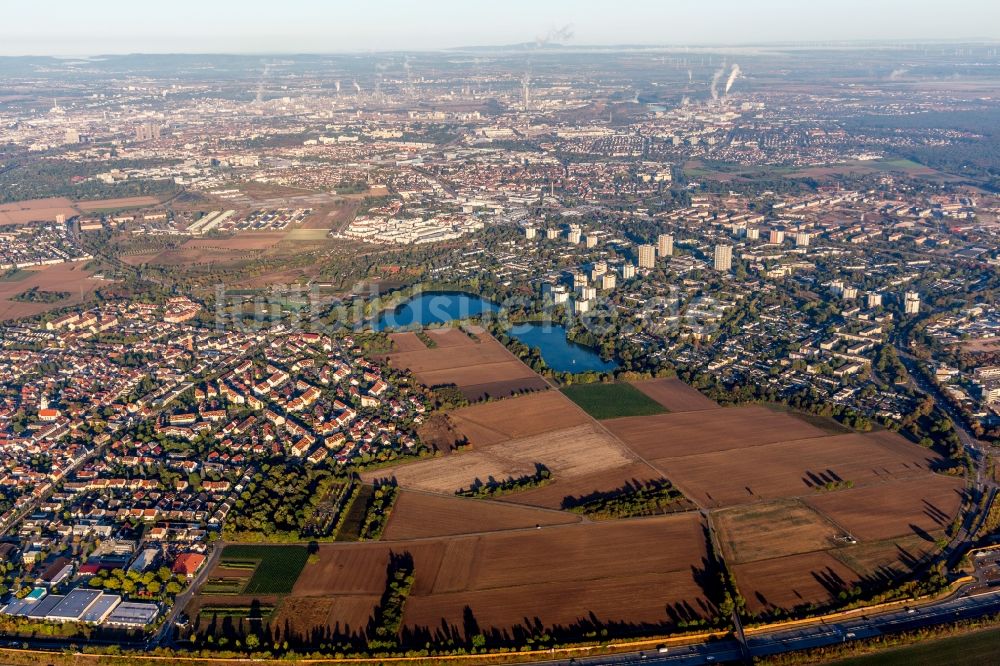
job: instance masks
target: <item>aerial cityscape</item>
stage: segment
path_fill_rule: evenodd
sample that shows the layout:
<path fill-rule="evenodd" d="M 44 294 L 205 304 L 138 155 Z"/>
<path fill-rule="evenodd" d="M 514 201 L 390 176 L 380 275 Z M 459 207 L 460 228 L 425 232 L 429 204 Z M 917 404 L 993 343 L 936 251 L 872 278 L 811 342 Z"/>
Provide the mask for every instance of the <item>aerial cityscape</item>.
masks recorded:
<path fill-rule="evenodd" d="M 812 664 L 1000 664 L 1000 257 L 1000 44 L 994 8 L 972 32 L 891 32 L 777 37 L 730 24 L 717 40 L 653 34 L 661 14 L 644 2 L 622 3 L 623 20 L 597 30 L 612 8 L 588 1 L 561 7 L 576 22 L 485 26 L 460 12 L 430 11 L 441 31 L 387 45 L 403 28 L 362 22 L 343 47 L 314 45 L 315 25 L 303 27 L 302 45 L 277 17 L 273 47 L 239 46 L 239 27 L 220 27 L 219 45 L 154 29 L 146 52 L 131 34 L 116 48 L 108 30 L 66 47 L 28 29 L 37 8 L 12 9 L 0 61 L 0 664 L 103 664 L 353 663 Z"/>

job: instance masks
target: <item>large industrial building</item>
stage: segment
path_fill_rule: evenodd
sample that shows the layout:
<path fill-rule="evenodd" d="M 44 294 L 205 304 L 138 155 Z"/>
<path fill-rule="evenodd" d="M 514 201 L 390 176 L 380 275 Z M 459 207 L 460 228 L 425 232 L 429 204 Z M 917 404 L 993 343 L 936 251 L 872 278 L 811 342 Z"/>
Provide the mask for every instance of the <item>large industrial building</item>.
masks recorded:
<path fill-rule="evenodd" d="M 160 609 L 159 604 L 149 603 L 123 602 L 121 596 L 85 588 L 76 588 L 64 595 L 46 594 L 45 589 L 38 587 L 23 599 L 13 599 L 6 606 L 0 607 L 0 614 L 56 622 L 77 622 L 124 627 L 142 627 L 152 622 L 159 615 Z"/>

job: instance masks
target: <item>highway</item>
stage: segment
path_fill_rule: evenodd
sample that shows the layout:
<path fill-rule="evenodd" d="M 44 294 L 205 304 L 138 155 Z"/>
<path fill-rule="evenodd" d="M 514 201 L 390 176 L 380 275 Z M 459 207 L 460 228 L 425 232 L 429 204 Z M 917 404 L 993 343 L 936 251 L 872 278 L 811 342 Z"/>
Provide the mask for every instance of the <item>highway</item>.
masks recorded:
<path fill-rule="evenodd" d="M 924 627 L 1000 613 L 1000 589 L 972 596 L 963 596 L 923 606 L 906 607 L 879 614 L 864 614 L 859 612 L 856 617 L 827 623 L 823 622 L 789 629 L 758 632 L 748 628 L 746 641 L 751 657 L 760 657 L 826 646 L 883 635 L 915 630 Z M 622 654 L 567 660 L 535 662 L 541 664 L 578 665 L 649 664 L 697 665 L 715 663 L 738 663 L 744 660 L 740 644 L 735 638 L 680 646 L 670 646 L 664 654 L 655 649 Z"/>

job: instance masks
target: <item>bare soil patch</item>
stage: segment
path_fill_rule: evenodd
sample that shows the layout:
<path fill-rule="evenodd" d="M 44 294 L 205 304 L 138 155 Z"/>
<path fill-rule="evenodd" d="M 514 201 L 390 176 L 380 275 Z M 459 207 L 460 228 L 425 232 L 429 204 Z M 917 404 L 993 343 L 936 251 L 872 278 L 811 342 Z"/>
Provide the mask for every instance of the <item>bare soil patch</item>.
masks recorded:
<path fill-rule="evenodd" d="M 779 442 L 743 448 L 738 456 L 729 451 L 719 451 L 680 458 L 658 459 L 650 461 L 678 486 L 688 497 L 704 506 L 718 507 L 776 498 L 819 494 L 824 486 L 850 483 L 856 486 L 899 478 L 911 477 L 930 478 L 930 467 L 938 460 L 934 453 L 911 444 L 904 449 L 897 448 L 895 442 L 887 446 L 878 438 L 856 434 L 849 434 Z"/>
<path fill-rule="evenodd" d="M 23 317 L 36 315 L 52 310 L 81 303 L 89 297 L 104 282 L 90 278 L 92 274 L 83 269 L 85 262 L 68 262 L 36 268 L 29 271 L 30 275 L 20 280 L 9 282 L 0 282 L 0 322 Z M 66 291 L 70 296 L 54 303 L 37 303 L 14 301 L 8 300 L 34 287 L 41 291 Z"/>
<path fill-rule="evenodd" d="M 464 436 L 456 428 L 449 414 L 435 414 L 417 428 L 417 432 L 419 439 L 436 450 L 446 453 L 452 450 L 455 445 L 463 440 Z"/>
<path fill-rule="evenodd" d="M 738 564 L 827 549 L 837 545 L 833 538 L 841 534 L 835 526 L 806 505 L 796 500 L 781 500 L 716 511 L 712 515 L 726 561 L 733 564 Z"/>
<path fill-rule="evenodd" d="M 678 379 L 657 379 L 648 381 L 633 382 L 633 386 L 664 407 L 671 412 L 678 412 L 699 411 L 709 409 L 720 409 L 719 405 L 702 394 L 696 389 Z"/>
<path fill-rule="evenodd" d="M 545 391 L 549 385 L 542 377 L 528 377 L 464 386 L 460 389 L 463 395 L 469 402 L 476 402 L 491 399 L 498 399 L 533 392 Z"/>
<path fill-rule="evenodd" d="M 443 623 L 460 627 L 467 605 L 482 628 L 504 628 L 537 623 L 543 626 L 574 624 L 594 614 L 599 620 L 629 623 L 672 624 L 679 620 L 704 615 L 711 608 L 695 572 L 704 570 L 706 554 L 702 520 L 696 513 L 675 516 L 601 524 L 589 524 L 522 532 L 497 534 L 479 538 L 478 547 L 473 551 L 463 549 L 461 557 L 475 557 L 476 566 L 470 568 L 451 553 L 440 561 L 441 572 L 460 572 L 458 576 L 438 577 L 430 593 L 413 595 L 407 605 L 405 624 L 435 630 Z"/>
<path fill-rule="evenodd" d="M 186 250 L 200 250 L 204 249 L 219 250 L 228 252 L 233 251 L 260 250 L 266 249 L 276 245 L 285 238 L 285 234 L 281 232 L 261 232 L 257 233 L 241 233 L 229 238 L 200 238 L 187 240 L 181 247 Z"/>
<path fill-rule="evenodd" d="M 528 586 L 466 591 L 412 597 L 407 603 L 404 619 L 409 631 L 441 639 L 451 635 L 464 637 L 465 619 L 471 618 L 479 629 L 488 633 L 522 631 L 540 627 L 593 626 L 593 622 L 637 627 L 643 625 L 666 629 L 680 622 L 712 616 L 715 612 L 702 587 L 690 572 L 677 571 L 639 575 L 610 576 L 582 581 L 551 583 L 543 580 Z"/>
<path fill-rule="evenodd" d="M 591 419 L 573 403 L 557 391 L 547 391 L 494 402 L 479 404 L 457 410 L 451 413 L 453 421 L 475 446 L 494 444 L 505 440 L 525 437 L 590 423 Z"/>
<path fill-rule="evenodd" d="M 100 210 L 113 209 L 136 208 L 160 205 L 160 199 L 152 196 L 137 196 L 112 199 L 90 200 L 75 202 L 75 206 L 82 211 L 86 212 Z"/>
<path fill-rule="evenodd" d="M 860 578 L 855 572 L 826 552 L 815 552 L 771 559 L 747 564 L 735 565 L 733 569 L 739 589 L 747 601 L 748 609 L 755 614 L 776 608 L 791 609 L 811 603 L 824 604 L 834 601 L 840 592 L 857 584 Z"/>
<path fill-rule="evenodd" d="M 467 347 L 476 345 L 481 343 L 474 340 L 467 334 L 460 329 L 452 327 L 447 327 L 438 329 L 429 329 L 425 331 L 425 334 L 434 341 L 438 348 L 463 347 Z"/>
<path fill-rule="evenodd" d="M 407 351 L 398 351 L 388 355 L 389 363 L 395 367 L 405 368 L 414 374 L 419 381 L 427 386 L 456 385 L 475 400 L 487 395 L 501 397 L 525 391 L 538 390 L 547 386 L 542 379 L 488 334 L 482 333 L 479 342 L 474 341 L 459 330 L 446 330 L 427 331 L 429 335 L 445 343 L 433 348 L 413 349 L 412 341 L 403 338 Z"/>
<path fill-rule="evenodd" d="M 384 540 L 399 540 L 522 529 L 532 529 L 540 525 L 568 524 L 581 521 L 576 515 L 499 503 L 487 500 L 435 495 L 404 490 L 394 506 L 383 536 Z"/>
<path fill-rule="evenodd" d="M 409 332 L 403 333 L 395 333 L 388 335 L 394 344 L 395 353 L 402 353 L 427 350 L 427 346 L 423 342 L 415 333 Z"/>
<path fill-rule="evenodd" d="M 331 597 L 285 597 L 276 612 L 269 620 L 270 625 L 294 636 L 305 637 L 318 628 L 327 628 L 335 635 L 355 636 L 363 634 L 380 600 L 380 595 L 342 595 Z"/>
<path fill-rule="evenodd" d="M 39 221 L 55 222 L 57 215 L 63 215 L 68 219 L 78 214 L 71 201 L 63 197 L 56 197 L 44 199 L 28 200 L 4 204 L 0 204 L 0 226 L 16 225 Z"/>
<path fill-rule="evenodd" d="M 551 471 L 554 479 L 572 479 L 627 466 L 636 461 L 619 443 L 592 423 L 574 427 L 482 447 L 445 457 L 420 461 L 393 468 L 392 473 L 402 487 L 447 494 L 472 485 L 477 479 L 484 482 L 492 478 L 497 480 L 532 475 L 536 470 L 536 463 L 542 463 Z M 387 470 L 374 470 L 361 474 L 364 480 L 387 476 Z"/>
<path fill-rule="evenodd" d="M 155 262 L 156 258 L 162 253 L 158 252 L 154 252 L 152 253 L 146 253 L 126 255 L 119 257 L 122 262 L 131 266 L 138 266 Z"/>
<path fill-rule="evenodd" d="M 864 543 L 840 548 L 830 551 L 832 555 L 866 579 L 874 581 L 887 581 L 908 573 L 921 563 L 924 558 L 938 551 L 937 546 L 922 536 L 914 534 L 889 540 Z M 929 533 L 936 539 L 944 536 L 944 530 Z"/>
<path fill-rule="evenodd" d="M 749 447 L 775 442 L 823 436 L 822 431 L 790 415 L 776 412 L 760 407 L 741 407 L 715 410 L 710 413 L 699 411 L 605 420 L 604 425 L 637 453 L 648 460 L 662 458 L 676 458 Z"/>
<path fill-rule="evenodd" d="M 370 613 L 375 595 L 381 593 L 390 553 L 408 553 L 413 557 L 415 586 L 405 608 L 404 623 L 411 631 L 428 634 L 456 632 L 465 640 L 463 619 L 471 614 L 479 631 L 510 630 L 514 627 L 568 625 L 588 620 L 592 612 L 599 621 L 662 626 L 676 624 L 679 620 L 706 616 L 715 611 L 701 587 L 709 578 L 703 521 L 697 513 L 605 523 L 583 523 L 468 536 L 356 544 L 325 544 L 319 547 L 319 562 L 308 565 L 287 602 L 294 602 L 279 612 L 279 620 L 299 608 L 297 627 L 318 622 L 331 626 L 334 612 L 341 608 L 342 622 L 359 626 Z"/>
<path fill-rule="evenodd" d="M 916 534 L 929 543 L 934 541 L 933 533 L 948 526 L 960 509 L 964 494 L 964 484 L 961 479 L 932 474 L 882 483 L 836 492 L 819 494 L 806 500 L 808 504 L 831 518 L 859 540 L 879 540 Z"/>

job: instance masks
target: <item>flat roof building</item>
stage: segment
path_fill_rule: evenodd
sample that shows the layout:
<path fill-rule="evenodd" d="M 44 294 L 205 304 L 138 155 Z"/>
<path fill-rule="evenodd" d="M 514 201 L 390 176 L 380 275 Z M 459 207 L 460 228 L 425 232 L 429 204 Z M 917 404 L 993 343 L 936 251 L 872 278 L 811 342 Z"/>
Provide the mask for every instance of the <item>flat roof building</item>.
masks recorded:
<path fill-rule="evenodd" d="M 122 601 L 121 597 L 117 595 L 102 594 L 81 617 L 80 621 L 93 624 L 99 624 L 105 621 L 108 617 Z"/>
<path fill-rule="evenodd" d="M 101 591 L 77 588 L 71 591 L 46 615 L 46 619 L 58 621 L 79 621 L 84 614 L 93 606 L 102 595 Z"/>
<path fill-rule="evenodd" d="M 157 616 L 159 612 L 159 606 L 155 604 L 131 602 L 122 602 L 114 610 L 106 619 L 104 624 L 111 626 L 132 627 L 142 627 L 152 622 Z"/>
<path fill-rule="evenodd" d="M 655 264 L 655 247 L 650 244 L 645 244 L 638 247 L 638 266 L 641 268 L 653 268 Z"/>
<path fill-rule="evenodd" d="M 721 245 L 716 245 L 714 253 L 714 267 L 716 271 L 727 271 L 731 270 L 732 262 L 732 246 L 719 244 Z"/>
<path fill-rule="evenodd" d="M 658 238 L 657 252 L 660 257 L 667 257 L 672 256 L 674 240 L 673 236 L 669 234 L 660 234 Z"/>

